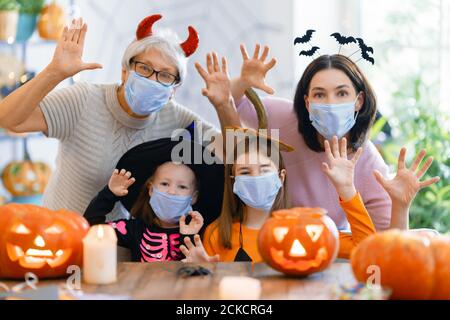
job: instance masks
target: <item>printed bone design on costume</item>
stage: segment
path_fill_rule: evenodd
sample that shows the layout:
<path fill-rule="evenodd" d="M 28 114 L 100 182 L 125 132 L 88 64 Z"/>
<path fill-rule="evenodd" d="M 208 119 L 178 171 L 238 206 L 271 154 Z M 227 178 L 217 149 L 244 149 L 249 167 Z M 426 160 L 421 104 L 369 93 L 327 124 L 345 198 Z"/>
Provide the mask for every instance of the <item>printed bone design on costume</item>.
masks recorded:
<path fill-rule="evenodd" d="M 181 254 L 179 247 L 180 243 L 180 234 L 174 234 L 168 235 L 165 233 L 156 233 L 150 232 L 146 227 L 146 229 L 141 240 L 140 248 L 141 250 L 141 262 L 168 261 L 178 261 Z"/>

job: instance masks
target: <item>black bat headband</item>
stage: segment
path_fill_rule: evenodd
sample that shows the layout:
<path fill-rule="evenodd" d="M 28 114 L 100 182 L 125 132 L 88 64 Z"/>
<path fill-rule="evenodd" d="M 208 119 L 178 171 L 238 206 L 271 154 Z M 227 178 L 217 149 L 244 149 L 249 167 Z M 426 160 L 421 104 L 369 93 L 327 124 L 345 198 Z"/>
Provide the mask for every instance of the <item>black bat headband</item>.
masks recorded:
<path fill-rule="evenodd" d="M 361 52 L 361 58 L 354 62 L 356 63 L 362 59 L 363 59 L 369 62 L 373 65 L 375 61 L 373 57 L 369 55 L 369 53 L 373 54 L 374 51 L 372 47 L 366 45 L 363 39 L 350 36 L 341 35 L 338 31 L 329 35 L 332 37 L 338 42 L 339 46 L 339 50 L 338 55 L 340 53 L 342 46 L 348 45 L 353 43 L 358 45 L 359 49 L 351 54 L 348 58 L 349 58 L 353 55 L 359 51 Z M 311 41 L 313 33 L 316 31 L 309 28 L 304 35 L 300 37 L 296 37 L 294 41 L 294 45 L 307 43 Z M 316 46 L 311 46 L 311 49 L 307 50 L 301 50 L 300 56 L 304 55 L 305 56 L 312 57 L 320 48 Z"/>
<path fill-rule="evenodd" d="M 310 29 L 306 31 L 305 35 L 304 35 L 300 37 L 296 37 L 294 40 L 294 45 L 300 44 L 304 44 L 310 42 L 313 34 L 316 31 L 314 30 Z M 314 55 L 320 48 L 316 46 L 311 46 L 311 49 L 307 50 L 302 50 L 299 54 L 300 56 L 305 55 L 303 56 L 308 56 L 310 57 Z"/>

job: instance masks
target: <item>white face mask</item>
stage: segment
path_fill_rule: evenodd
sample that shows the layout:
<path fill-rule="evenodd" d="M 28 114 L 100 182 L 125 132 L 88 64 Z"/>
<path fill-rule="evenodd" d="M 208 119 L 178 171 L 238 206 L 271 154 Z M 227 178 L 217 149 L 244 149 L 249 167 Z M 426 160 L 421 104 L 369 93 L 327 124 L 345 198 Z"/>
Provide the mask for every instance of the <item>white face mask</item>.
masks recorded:
<path fill-rule="evenodd" d="M 148 79 L 139 75 L 135 72 L 131 71 L 125 85 L 125 98 L 133 113 L 144 116 L 160 110 L 166 105 L 173 91 L 173 86 L 165 86 L 159 82 Z"/>
<path fill-rule="evenodd" d="M 247 205 L 253 208 L 264 210 L 266 213 L 270 211 L 281 187 L 282 187 L 282 183 L 277 172 L 273 172 L 257 176 L 248 176 L 244 175 L 236 176 L 233 188 L 233 192 Z"/>
<path fill-rule="evenodd" d="M 309 103 L 310 106 L 309 111 L 309 117 L 314 128 L 324 137 L 330 141 L 335 134 L 339 138 L 341 138 L 352 129 L 355 124 L 359 112 L 355 113 L 356 103 L 359 96 L 352 102 L 337 104 L 331 104 Z"/>

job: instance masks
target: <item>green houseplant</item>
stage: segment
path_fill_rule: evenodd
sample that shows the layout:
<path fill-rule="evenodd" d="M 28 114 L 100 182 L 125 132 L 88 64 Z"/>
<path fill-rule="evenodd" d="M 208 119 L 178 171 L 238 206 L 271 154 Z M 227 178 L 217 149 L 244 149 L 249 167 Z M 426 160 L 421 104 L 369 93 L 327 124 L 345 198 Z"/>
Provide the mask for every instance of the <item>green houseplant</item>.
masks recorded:
<path fill-rule="evenodd" d="M 37 19 L 43 8 L 46 0 L 17 0 L 20 5 L 20 11 L 16 41 L 21 42 L 27 41 L 32 35 L 36 28 Z"/>
<path fill-rule="evenodd" d="M 387 120 L 395 125 L 396 130 L 393 130 L 392 137 L 383 143 L 381 152 L 387 163 L 392 166 L 396 165 L 400 148 L 406 145 L 410 158 L 422 149 L 426 149 L 428 154 L 435 159 L 427 173 L 427 177 L 440 176 L 440 181 L 418 193 L 410 211 L 410 228 L 433 228 L 441 232 L 450 232 L 450 130 L 450 116 L 438 108 L 438 102 L 434 101 L 436 95 L 433 90 L 433 86 L 429 86 L 424 83 L 420 75 L 411 75 L 402 82 L 393 94 L 393 106 L 396 111 L 389 119 L 382 118 L 373 126 L 372 139 L 378 134 L 382 126 Z"/>
<path fill-rule="evenodd" d="M 20 6 L 18 2 L 14 0 L 0 0 L 0 41 L 6 41 L 10 43 L 14 41 L 16 36 L 18 19 Z"/>

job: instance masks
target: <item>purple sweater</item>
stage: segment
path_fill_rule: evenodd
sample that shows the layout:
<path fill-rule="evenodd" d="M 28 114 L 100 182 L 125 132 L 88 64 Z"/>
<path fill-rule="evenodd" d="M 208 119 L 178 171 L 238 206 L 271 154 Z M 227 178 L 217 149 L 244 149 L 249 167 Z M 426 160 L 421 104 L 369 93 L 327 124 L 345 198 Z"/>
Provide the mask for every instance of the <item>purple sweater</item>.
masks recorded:
<path fill-rule="evenodd" d="M 348 229 L 348 224 L 345 214 L 339 204 L 339 198 L 335 189 L 321 169 L 321 163 L 326 161 L 325 153 L 312 151 L 306 145 L 302 135 L 298 131 L 298 120 L 293 108 L 293 102 L 286 99 L 268 97 L 261 99 L 266 109 L 270 129 L 280 129 L 279 136 L 282 141 L 293 146 L 296 151 L 283 153 L 283 159 L 286 165 L 288 186 L 293 206 L 321 207 L 326 209 L 329 215 L 337 225 L 339 229 Z M 355 167 L 355 187 L 361 195 L 367 210 L 370 215 L 375 226 L 378 231 L 388 229 L 390 224 L 391 210 L 391 201 L 384 189 L 378 184 L 373 175 L 373 170 L 377 169 L 386 177 L 388 173 L 388 168 L 380 154 L 371 141 L 367 141 L 363 147 L 363 152 Z M 237 103 L 237 109 L 244 126 L 257 128 L 257 118 L 255 110 L 249 100 L 245 97 Z"/>

